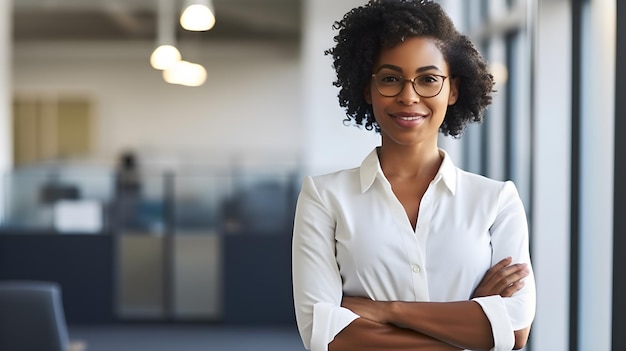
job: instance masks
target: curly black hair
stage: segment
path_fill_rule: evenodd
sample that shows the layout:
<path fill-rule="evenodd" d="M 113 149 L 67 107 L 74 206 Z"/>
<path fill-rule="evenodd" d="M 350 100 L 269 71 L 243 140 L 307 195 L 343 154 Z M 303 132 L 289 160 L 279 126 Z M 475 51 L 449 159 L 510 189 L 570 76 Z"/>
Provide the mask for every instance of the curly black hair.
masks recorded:
<path fill-rule="evenodd" d="M 459 79 L 459 97 L 454 105 L 449 106 L 440 130 L 445 135 L 460 137 L 468 122 L 482 122 L 484 109 L 491 103 L 494 80 L 488 69 L 487 64 L 468 37 L 459 33 L 451 20 L 438 4 L 427 0 L 370 0 L 367 4 L 353 9 L 346 14 L 343 19 L 334 23 L 333 29 L 340 32 L 334 37 L 335 47 L 325 51 L 325 55 L 331 55 L 337 78 L 332 84 L 340 89 L 338 96 L 340 106 L 346 109 L 347 123 L 354 119 L 354 124 L 364 126 L 368 130 L 381 131 L 374 118 L 372 106 L 365 101 L 364 90 L 370 79 L 373 65 L 382 49 L 394 47 L 406 38 L 421 36 L 433 37 L 450 68 L 450 75 Z"/>

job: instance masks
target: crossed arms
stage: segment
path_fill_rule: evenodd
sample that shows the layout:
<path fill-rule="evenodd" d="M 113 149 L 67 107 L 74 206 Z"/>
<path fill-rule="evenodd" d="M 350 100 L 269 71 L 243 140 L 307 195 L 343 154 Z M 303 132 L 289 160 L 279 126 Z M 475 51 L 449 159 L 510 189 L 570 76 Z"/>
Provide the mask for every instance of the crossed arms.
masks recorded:
<path fill-rule="evenodd" d="M 406 350 L 460 350 L 465 349 L 488 350 L 493 347 L 493 337 L 488 319 L 477 302 L 469 301 L 437 303 L 429 302 L 379 302 L 357 297 L 343 297 L 342 306 L 351 310 L 360 316 L 340 332 L 329 345 L 329 351 Z M 472 298 L 499 295 L 504 298 L 510 297 L 524 285 L 523 278 L 530 273 L 524 264 L 511 264 L 511 258 L 505 258 L 490 269 L 474 292 Z M 515 349 L 523 348 L 527 340 L 530 326 L 521 330 L 515 331 Z"/>

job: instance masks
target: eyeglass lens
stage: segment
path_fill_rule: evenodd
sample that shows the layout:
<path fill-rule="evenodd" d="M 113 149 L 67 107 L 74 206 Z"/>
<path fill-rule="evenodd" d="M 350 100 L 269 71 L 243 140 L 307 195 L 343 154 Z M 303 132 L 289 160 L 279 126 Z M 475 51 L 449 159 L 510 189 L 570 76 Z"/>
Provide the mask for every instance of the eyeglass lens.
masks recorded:
<path fill-rule="evenodd" d="M 427 74 L 420 75 L 411 80 L 405 78 L 397 73 L 392 71 L 389 72 L 381 71 L 373 75 L 377 89 L 381 95 L 389 97 L 399 95 L 405 86 L 407 81 L 411 81 L 413 87 L 418 95 L 425 98 L 437 96 L 442 89 L 446 77 L 441 75 Z"/>

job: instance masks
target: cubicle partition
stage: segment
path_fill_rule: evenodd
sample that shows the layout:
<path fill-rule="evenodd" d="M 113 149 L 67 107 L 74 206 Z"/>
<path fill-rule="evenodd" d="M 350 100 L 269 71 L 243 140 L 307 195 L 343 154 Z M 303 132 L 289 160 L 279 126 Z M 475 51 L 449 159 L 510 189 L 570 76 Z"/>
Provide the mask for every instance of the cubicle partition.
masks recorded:
<path fill-rule="evenodd" d="M 114 174 L 66 177 L 57 171 L 53 178 L 32 173 L 15 174 L 3 183 L 13 185 L 3 207 L 7 209 L 0 225 L 0 280 L 47 280 L 60 282 L 67 321 L 71 324 L 140 322 L 194 322 L 250 324 L 294 323 L 291 289 L 290 250 L 292 223 L 297 185 L 295 173 L 231 174 L 226 172 L 184 173 L 142 173 L 140 187 L 132 194 L 119 194 Z"/>
<path fill-rule="evenodd" d="M 85 324 L 96 323 L 111 323 L 117 319 L 113 311 L 114 301 L 114 243 L 115 237 L 108 234 L 95 235 L 75 234 L 60 235 L 53 232 L 13 230 L 5 228 L 0 235 L 0 280 L 41 280 L 58 282 L 61 287 L 66 319 L 69 323 Z"/>

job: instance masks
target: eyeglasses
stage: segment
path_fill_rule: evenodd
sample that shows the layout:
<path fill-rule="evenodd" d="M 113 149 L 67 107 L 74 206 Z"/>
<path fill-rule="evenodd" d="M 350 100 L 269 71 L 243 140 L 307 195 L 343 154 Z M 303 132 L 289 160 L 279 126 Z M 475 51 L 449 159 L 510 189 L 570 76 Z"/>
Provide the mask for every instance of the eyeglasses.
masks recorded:
<path fill-rule="evenodd" d="M 412 79 L 407 79 L 396 72 L 392 71 L 381 71 L 371 76 L 375 83 L 377 90 L 382 96 L 389 97 L 394 97 L 400 94 L 404 88 L 407 82 L 411 82 L 415 92 L 422 98 L 429 98 L 437 96 L 441 92 L 445 80 L 448 76 L 433 74 L 428 74 L 420 75 Z"/>

